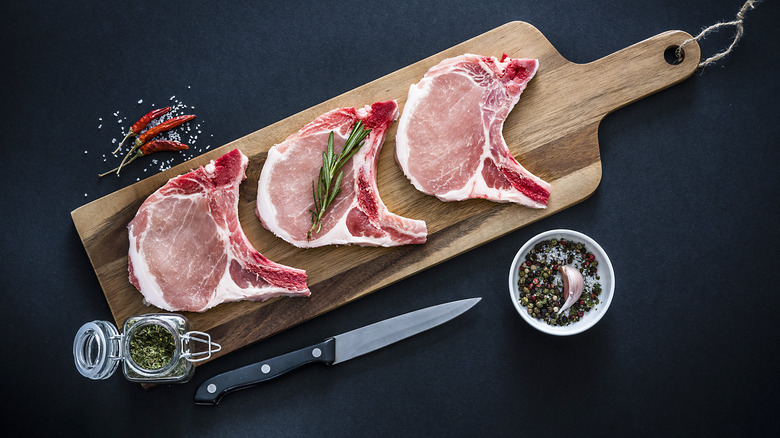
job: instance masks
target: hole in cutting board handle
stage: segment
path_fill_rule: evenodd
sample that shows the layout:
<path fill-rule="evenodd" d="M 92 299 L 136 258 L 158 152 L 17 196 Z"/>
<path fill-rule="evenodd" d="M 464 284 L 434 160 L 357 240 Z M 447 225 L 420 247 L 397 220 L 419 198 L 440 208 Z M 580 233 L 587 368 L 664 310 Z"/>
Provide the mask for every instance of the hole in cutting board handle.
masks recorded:
<path fill-rule="evenodd" d="M 680 46 L 678 45 L 674 45 L 667 48 L 664 52 L 664 58 L 667 63 L 671 65 L 679 65 L 684 61 L 685 57 L 685 53 L 684 49 L 680 50 L 680 58 L 678 59 L 677 55 L 677 51 Z"/>

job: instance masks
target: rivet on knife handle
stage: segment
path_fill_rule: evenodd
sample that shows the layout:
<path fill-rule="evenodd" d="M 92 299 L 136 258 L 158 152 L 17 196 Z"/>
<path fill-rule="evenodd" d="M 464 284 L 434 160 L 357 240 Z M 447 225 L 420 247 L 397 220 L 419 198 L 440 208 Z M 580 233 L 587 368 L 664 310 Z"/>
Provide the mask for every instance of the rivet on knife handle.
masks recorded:
<path fill-rule="evenodd" d="M 330 364 L 335 360 L 335 342 L 332 337 L 320 343 L 273 358 L 220 374 L 205 381 L 197 390 L 195 396 L 195 404 L 216 405 L 222 397 L 229 392 L 250 387 L 264 381 L 269 380 L 308 363 L 319 362 Z"/>

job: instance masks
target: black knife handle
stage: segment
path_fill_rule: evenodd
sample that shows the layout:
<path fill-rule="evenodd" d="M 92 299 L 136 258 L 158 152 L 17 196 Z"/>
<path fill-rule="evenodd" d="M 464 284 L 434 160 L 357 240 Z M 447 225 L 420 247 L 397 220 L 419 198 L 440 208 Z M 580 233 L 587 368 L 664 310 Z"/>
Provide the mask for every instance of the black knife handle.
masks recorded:
<path fill-rule="evenodd" d="M 332 337 L 321 343 L 266 360 L 217 375 L 204 382 L 197 390 L 195 396 L 195 403 L 205 405 L 216 405 L 223 396 L 230 392 L 249 387 L 278 376 L 308 363 L 317 362 L 332 364 L 335 359 L 335 341 Z"/>

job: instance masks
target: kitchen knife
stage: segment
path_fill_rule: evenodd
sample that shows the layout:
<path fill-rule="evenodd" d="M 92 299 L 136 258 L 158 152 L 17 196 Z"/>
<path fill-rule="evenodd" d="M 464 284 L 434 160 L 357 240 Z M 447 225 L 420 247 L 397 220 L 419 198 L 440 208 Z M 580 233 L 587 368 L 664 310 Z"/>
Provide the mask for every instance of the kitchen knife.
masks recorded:
<path fill-rule="evenodd" d="M 330 365 L 334 365 L 386 346 L 439 325 L 456 317 L 473 307 L 482 298 L 473 298 L 441 304 L 422 309 L 388 319 L 329 338 L 320 343 L 270 359 L 259 362 L 217 375 L 205 381 L 197 390 L 195 396 L 195 404 L 216 405 L 225 394 L 237 390 L 246 388 L 278 376 L 307 363 L 320 362 Z"/>

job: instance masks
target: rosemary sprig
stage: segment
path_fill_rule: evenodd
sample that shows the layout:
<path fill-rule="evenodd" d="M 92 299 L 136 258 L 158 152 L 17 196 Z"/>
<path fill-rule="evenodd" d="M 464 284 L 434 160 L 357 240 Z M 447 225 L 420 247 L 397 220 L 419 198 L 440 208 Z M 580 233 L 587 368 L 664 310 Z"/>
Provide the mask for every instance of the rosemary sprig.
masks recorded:
<path fill-rule="evenodd" d="M 362 121 L 358 121 L 354 126 L 340 154 L 334 153 L 334 134 L 332 130 L 329 136 L 327 148 L 323 153 L 323 164 L 320 170 L 318 180 L 312 182 L 312 189 L 314 201 L 314 207 L 310 211 L 312 215 L 312 226 L 307 235 L 307 239 L 311 239 L 311 233 L 321 231 L 322 220 L 328 207 L 340 192 L 343 174 L 340 170 L 362 146 L 371 129 L 365 129 Z"/>

